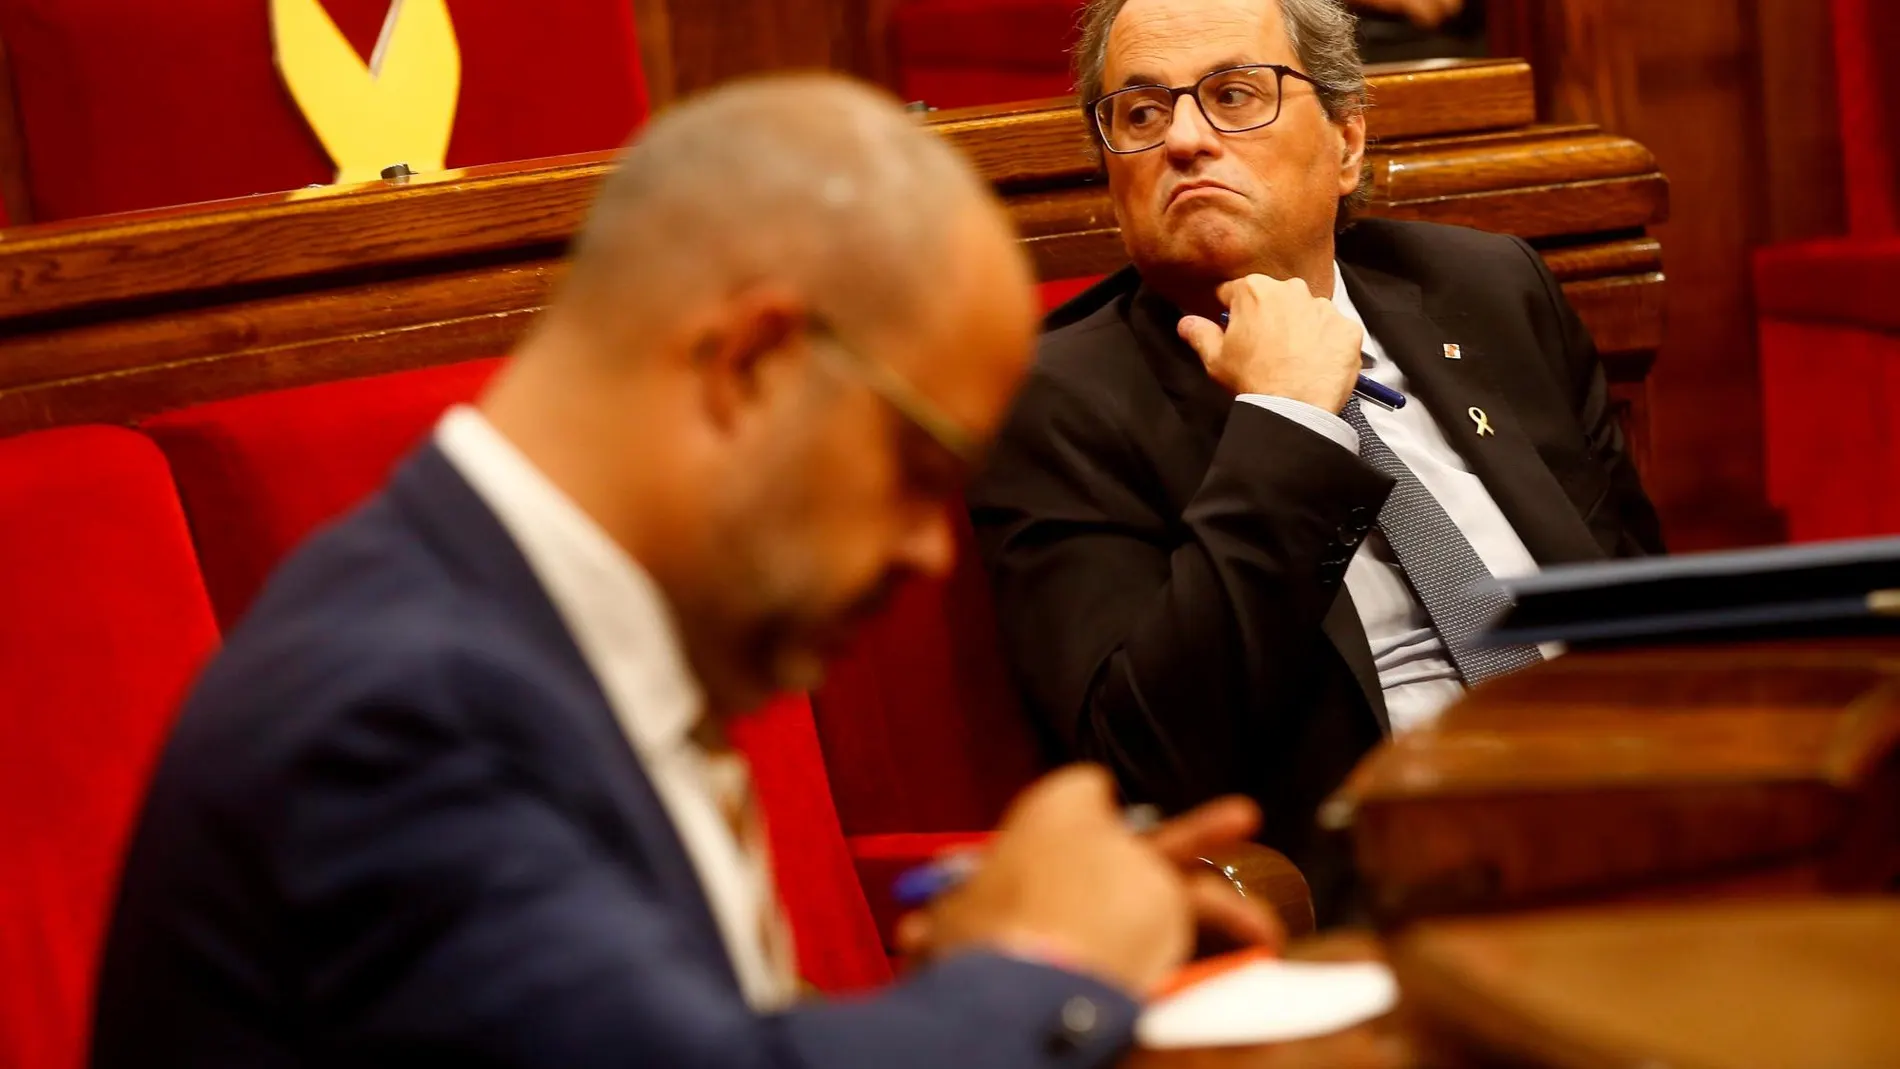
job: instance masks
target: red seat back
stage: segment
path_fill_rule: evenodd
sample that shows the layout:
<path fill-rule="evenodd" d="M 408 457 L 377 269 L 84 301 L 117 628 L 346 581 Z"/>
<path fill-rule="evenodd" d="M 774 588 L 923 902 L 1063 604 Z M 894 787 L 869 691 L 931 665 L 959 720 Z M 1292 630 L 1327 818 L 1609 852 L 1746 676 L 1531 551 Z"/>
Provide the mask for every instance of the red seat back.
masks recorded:
<path fill-rule="evenodd" d="M 1081 0 L 903 0 L 892 14 L 890 43 L 901 95 L 908 100 L 921 100 L 936 108 L 953 108 L 1068 95 L 1073 92 L 1068 53 L 1075 43 Z"/>
<path fill-rule="evenodd" d="M 451 405 L 473 399 L 501 362 L 490 359 L 284 390 L 196 406 L 150 419 L 144 427 L 169 457 L 197 541 L 206 582 L 221 625 L 228 628 L 240 618 L 279 561 L 318 526 L 349 509 L 381 486 L 397 462 L 426 436 L 441 413 Z"/>
<path fill-rule="evenodd" d="M 891 970 L 839 824 L 809 703 L 802 695 L 779 699 L 763 710 L 735 722 L 732 741 L 749 758 L 761 808 L 765 814 L 777 885 L 792 927 L 801 978 L 823 991 L 836 994 L 875 987 L 890 980 Z"/>
<path fill-rule="evenodd" d="M 13 1069 L 78 1069 L 84 1059 L 95 969 L 123 849 L 176 703 L 218 636 L 183 516 L 162 456 L 146 438 L 120 428 L 82 426 L 0 441 L 0 601 L 7 609 L 0 617 L 0 1064 Z"/>
<path fill-rule="evenodd" d="M 268 5 L 264 0 L 176 0 L 166 3 L 129 3 L 124 0 L 0 0 L 0 37 L 12 68 L 35 218 L 40 221 L 286 190 L 334 180 L 334 168 L 279 79 L 273 64 Z M 629 0 L 448 0 L 462 56 L 462 87 L 447 163 L 453 167 L 619 147 L 646 116 L 647 99 Z M 364 57 L 373 51 L 389 0 L 322 0 L 335 22 Z"/>
<path fill-rule="evenodd" d="M 954 573 L 946 581 L 916 581 L 901 590 L 888 611 L 865 631 L 849 654 L 834 665 L 812 700 L 842 822 L 849 836 L 992 829 L 1010 799 L 1045 767 L 1045 751 L 1021 708 L 998 649 L 989 589 L 965 519 L 958 513 L 959 560 Z"/>
<path fill-rule="evenodd" d="M 1900 233 L 1900 67 L 1893 62 L 1892 48 L 1900 39 L 1900 5 L 1890 0 L 1834 0 L 1833 9 L 1850 231 L 1857 236 L 1877 237 Z"/>

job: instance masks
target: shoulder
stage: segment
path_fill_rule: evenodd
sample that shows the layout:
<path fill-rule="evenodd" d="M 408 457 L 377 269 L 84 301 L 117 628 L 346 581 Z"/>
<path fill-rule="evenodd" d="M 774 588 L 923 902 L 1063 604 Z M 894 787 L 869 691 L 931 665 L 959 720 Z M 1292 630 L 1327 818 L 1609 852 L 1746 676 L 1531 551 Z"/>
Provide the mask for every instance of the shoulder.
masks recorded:
<path fill-rule="evenodd" d="M 228 775 L 216 793 L 241 798 L 272 789 L 343 738 L 361 743 L 374 736 L 412 753 L 454 737 L 480 735 L 478 697 L 502 695 L 539 672 L 512 622 L 471 592 L 417 539 L 401 539 L 374 505 L 317 537 L 289 560 L 202 675 L 182 709 L 165 763 L 175 778 L 194 782 L 204 769 Z"/>
<path fill-rule="evenodd" d="M 1541 282 L 1541 262 L 1527 244 L 1514 236 L 1449 225 L 1368 218 L 1358 222 L 1338 238 L 1339 257 L 1346 263 L 1385 271 L 1418 283 L 1429 291 L 1436 286 L 1467 288 L 1500 277 Z"/>

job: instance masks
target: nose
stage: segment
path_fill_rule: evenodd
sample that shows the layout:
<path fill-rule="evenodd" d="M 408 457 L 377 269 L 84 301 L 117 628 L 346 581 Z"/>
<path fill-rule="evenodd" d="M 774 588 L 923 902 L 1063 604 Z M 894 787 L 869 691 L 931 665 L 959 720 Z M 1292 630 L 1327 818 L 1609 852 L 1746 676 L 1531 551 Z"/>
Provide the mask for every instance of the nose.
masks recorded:
<path fill-rule="evenodd" d="M 1185 161 L 1204 155 L 1217 155 L 1221 147 L 1220 134 L 1210 125 L 1193 95 L 1184 93 L 1177 98 L 1172 118 L 1164 144 L 1164 150 L 1172 160 Z"/>
<path fill-rule="evenodd" d="M 899 562 L 911 571 L 927 577 L 940 579 L 948 575 L 955 563 L 956 541 L 948 506 L 941 506 L 927 510 L 908 531 L 899 549 Z"/>

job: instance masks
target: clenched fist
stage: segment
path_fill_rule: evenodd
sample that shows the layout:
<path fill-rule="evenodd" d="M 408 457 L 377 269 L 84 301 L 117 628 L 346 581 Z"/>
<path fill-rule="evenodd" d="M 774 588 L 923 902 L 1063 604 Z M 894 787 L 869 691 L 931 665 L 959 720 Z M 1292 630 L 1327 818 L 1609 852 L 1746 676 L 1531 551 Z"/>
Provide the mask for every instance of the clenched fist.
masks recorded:
<path fill-rule="evenodd" d="M 1290 398 L 1337 414 L 1346 406 L 1360 370 L 1363 328 L 1342 316 L 1330 300 L 1314 297 L 1306 283 L 1298 279 L 1283 281 L 1259 274 L 1225 283 L 1216 293 L 1230 311 L 1227 328 L 1199 316 L 1185 316 L 1177 326 L 1181 337 L 1197 352 L 1210 376 L 1235 394 L 1251 393 Z"/>

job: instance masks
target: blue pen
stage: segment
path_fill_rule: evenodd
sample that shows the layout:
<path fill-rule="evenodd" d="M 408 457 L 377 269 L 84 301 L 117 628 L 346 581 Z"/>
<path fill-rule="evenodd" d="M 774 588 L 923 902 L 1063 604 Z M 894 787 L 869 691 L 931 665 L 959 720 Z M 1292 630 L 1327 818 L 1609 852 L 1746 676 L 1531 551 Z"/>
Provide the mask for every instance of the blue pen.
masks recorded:
<path fill-rule="evenodd" d="M 975 873 L 981 861 L 976 850 L 959 850 L 942 856 L 930 862 L 905 871 L 894 880 L 892 890 L 894 900 L 902 907 L 919 908 L 935 898 L 954 889 Z M 1130 830 L 1140 834 L 1161 823 L 1159 810 L 1148 804 L 1127 807 L 1123 812 L 1123 821 Z"/>
<path fill-rule="evenodd" d="M 1360 375 L 1357 380 L 1353 391 L 1355 395 L 1389 410 L 1396 410 L 1404 407 L 1407 401 L 1405 394 Z M 1223 327 L 1227 326 L 1230 314 L 1223 312 L 1220 316 L 1220 322 Z"/>

